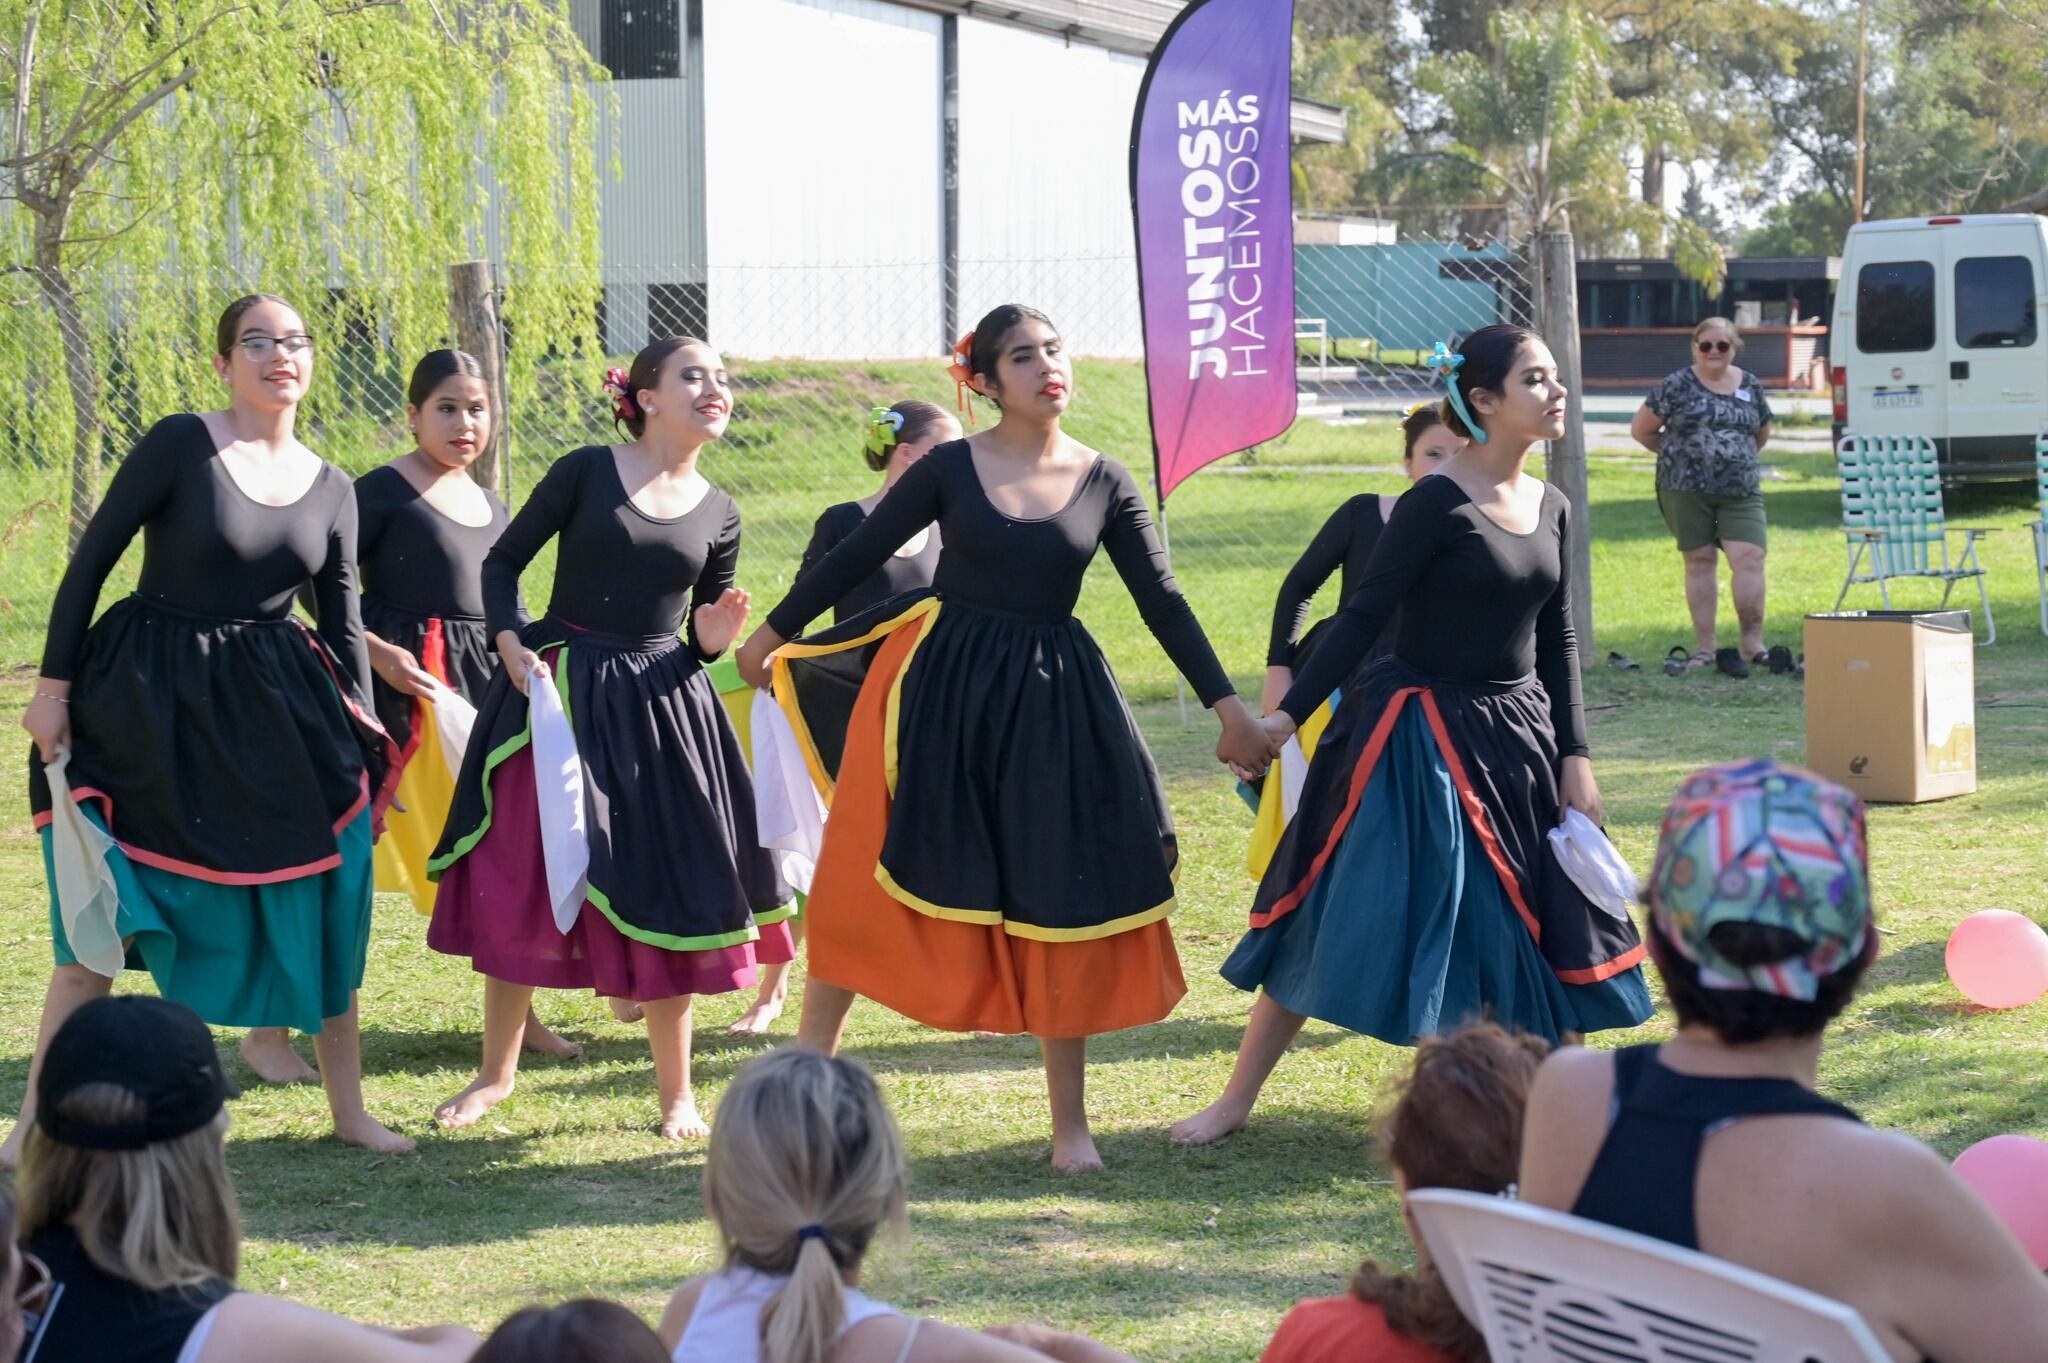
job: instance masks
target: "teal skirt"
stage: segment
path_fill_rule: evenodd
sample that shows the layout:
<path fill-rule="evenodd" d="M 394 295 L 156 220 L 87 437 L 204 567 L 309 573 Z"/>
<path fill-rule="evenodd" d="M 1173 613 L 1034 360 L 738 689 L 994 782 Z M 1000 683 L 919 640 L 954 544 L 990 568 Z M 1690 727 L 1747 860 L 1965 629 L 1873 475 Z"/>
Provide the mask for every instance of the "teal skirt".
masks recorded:
<path fill-rule="evenodd" d="M 263 884 L 235 885 L 178 874 L 130 859 L 117 844 L 107 854 L 118 892 L 117 931 L 128 945 L 128 968 L 148 970 L 163 997 L 186 1004 L 210 1024 L 240 1027 L 282 1026 L 317 1035 L 325 1019 L 346 1013 L 365 974 L 373 898 L 373 812 L 366 806 L 336 835 L 341 864 L 321 873 Z M 76 964 L 55 901 L 50 829 L 40 831 L 47 881 L 51 885 L 50 924 L 57 964 Z M 104 829 L 106 823 L 96 802 L 81 803 L 84 816 Z"/>
<path fill-rule="evenodd" d="M 1562 981 L 1520 919 L 1463 810 L 1460 792 L 1418 704 L 1400 714 L 1361 794 L 1358 811 L 1299 906 L 1243 937 L 1221 969 L 1225 978 L 1243 990 L 1263 989 L 1284 1008 L 1398 1045 L 1470 1022 L 1486 1018 L 1557 1042 L 1562 1034 L 1633 1026 L 1648 1019 L 1653 1009 L 1639 966 L 1583 985 Z"/>

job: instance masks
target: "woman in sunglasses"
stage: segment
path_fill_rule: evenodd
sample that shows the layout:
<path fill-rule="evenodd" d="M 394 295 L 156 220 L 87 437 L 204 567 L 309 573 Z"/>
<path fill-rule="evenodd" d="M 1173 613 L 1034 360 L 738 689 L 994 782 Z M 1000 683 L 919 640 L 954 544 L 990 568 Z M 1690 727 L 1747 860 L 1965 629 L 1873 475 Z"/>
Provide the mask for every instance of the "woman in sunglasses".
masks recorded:
<path fill-rule="evenodd" d="M 1683 559 L 1686 597 L 1695 635 L 1693 652 L 1674 645 L 1665 669 L 1672 674 L 1711 665 L 1730 677 L 1747 677 L 1753 663 L 1770 663 L 1774 671 L 1790 670 L 1790 654 L 1782 648 L 1767 652 L 1763 642 L 1766 533 L 1759 452 L 1769 438 L 1772 412 L 1758 377 L 1734 364 L 1742 344 L 1734 324 L 1724 317 L 1708 317 L 1693 330 L 1691 365 L 1668 376 L 1649 395 L 1630 426 L 1633 439 L 1657 455 L 1656 480 L 1658 503 Z M 1727 558 L 1740 637 L 1739 647 L 1717 647 L 1717 558 Z"/>
<path fill-rule="evenodd" d="M 301 444 L 294 421 L 315 371 L 315 349 L 301 316 L 282 299 L 252 294 L 229 304 L 216 325 L 213 367 L 226 392 L 223 410 L 160 419 L 123 460 L 71 557 L 52 607 L 40 675 L 21 723 L 35 742 L 29 768 L 31 805 L 47 851 L 54 963 L 22 1114 L 0 1157 L 11 1165 L 35 1116 L 37 1074 L 50 1038 L 79 1006 L 109 993 L 123 966 L 149 970 L 160 992 L 216 1025 L 255 1028 L 243 1057 L 266 1078 L 291 1069 L 286 1026 L 312 1035 L 337 1137 L 391 1155 L 414 1144 L 371 1118 L 362 1101 L 356 993 L 364 975 L 372 899 L 372 843 L 398 776 L 399 752 L 369 707 L 370 670 L 355 581 L 358 511 L 349 477 Z M 106 580 L 138 534 L 144 543 L 137 589 L 95 615 Z M 299 591 L 310 588 L 319 624 L 316 632 L 291 614 Z"/>

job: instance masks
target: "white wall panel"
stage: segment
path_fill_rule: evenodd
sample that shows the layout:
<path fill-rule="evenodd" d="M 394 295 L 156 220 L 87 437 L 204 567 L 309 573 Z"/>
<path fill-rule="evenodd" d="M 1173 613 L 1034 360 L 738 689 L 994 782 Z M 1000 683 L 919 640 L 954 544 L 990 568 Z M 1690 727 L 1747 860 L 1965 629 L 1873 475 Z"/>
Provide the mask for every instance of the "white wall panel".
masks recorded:
<path fill-rule="evenodd" d="M 704 0 L 706 223 L 711 339 L 730 356 L 921 357 L 937 349 L 940 302 L 941 218 L 940 17 L 873 0 Z"/>
<path fill-rule="evenodd" d="M 963 328 L 996 302 L 1019 301 L 1047 311 L 1079 354 L 1135 356 L 1141 352 L 1134 242 L 1128 195 L 1128 136 L 1144 64 L 1143 60 L 1005 25 L 962 17 L 959 22 L 961 133 L 961 311 Z"/>

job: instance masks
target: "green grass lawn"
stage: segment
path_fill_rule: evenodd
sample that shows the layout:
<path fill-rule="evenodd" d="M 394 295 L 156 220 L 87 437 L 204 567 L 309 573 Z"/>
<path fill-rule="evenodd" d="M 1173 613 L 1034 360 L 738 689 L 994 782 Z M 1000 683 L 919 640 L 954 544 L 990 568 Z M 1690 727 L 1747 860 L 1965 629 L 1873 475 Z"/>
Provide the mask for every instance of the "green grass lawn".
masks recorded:
<path fill-rule="evenodd" d="M 1361 1255 L 1408 1260 L 1397 1204 L 1371 1140 L 1374 1099 L 1407 1053 L 1313 1024 L 1278 1073 L 1251 1130 L 1213 1149 L 1179 1150 L 1164 1133 L 1223 1084 L 1249 1002 L 1214 974 L 1242 926 L 1251 888 L 1239 867 L 1250 819 L 1209 755 L 1214 725 L 1198 711 L 1183 725 L 1168 670 L 1106 567 L 1098 567 L 1082 609 L 1129 686 L 1171 792 L 1186 849 L 1176 929 L 1192 993 L 1169 1022 L 1096 1042 L 1090 1099 L 1108 1171 L 1076 1180 L 1050 1172 L 1041 1075 L 1033 1042 L 942 1036 L 862 1005 L 853 1018 L 849 1052 L 875 1067 L 903 1125 L 914 1162 L 910 1236 L 877 1251 L 871 1291 L 964 1325 L 1028 1317 L 1087 1330 L 1146 1359 L 1250 1359 L 1291 1301 L 1337 1290 Z M 582 1063 L 529 1061 L 520 1092 L 477 1129 L 452 1137 L 429 1131 L 432 1107 L 467 1081 L 476 1063 L 481 991 L 465 964 L 426 951 L 423 919 L 390 898 L 381 901 L 362 1008 L 372 1110 L 423 1138 L 418 1155 L 380 1160 L 321 1138 L 325 1108 L 317 1088 L 251 1089 L 237 1102 L 230 1155 L 248 1224 L 244 1284 L 391 1323 L 454 1319 L 483 1328 L 520 1303 L 595 1291 L 651 1314 L 675 1281 L 712 1265 L 717 1249 L 699 1204 L 703 1150 L 659 1142 L 645 1039 L 586 996 L 542 995 L 542 1014 L 588 1048 Z M 2048 1004 L 2000 1015 L 1970 1008 L 1943 979 L 1942 940 L 1964 914 L 1996 906 L 2048 917 L 2048 650 L 2035 623 L 2027 504 L 2016 491 L 1959 494 L 1952 520 L 2003 527 L 1986 548 L 2002 642 L 1978 654 L 1980 792 L 1942 804 L 1873 810 L 1872 837 L 1886 953 L 1825 1057 L 1824 1086 L 1878 1123 L 1914 1133 L 1949 1155 L 1999 1131 L 2048 1137 Z M 1673 784 L 1695 765 L 1761 752 L 1796 761 L 1804 751 L 1800 684 L 1783 678 L 1661 677 L 1655 661 L 1685 635 L 1677 558 L 1656 515 L 1649 459 L 1601 454 L 1592 464 L 1598 638 L 1586 669 L 1595 758 L 1617 844 L 1640 867 Z M 1203 473 L 1174 497 L 1170 530 L 1183 581 L 1242 687 L 1255 691 L 1271 594 L 1287 563 L 1330 508 L 1354 490 L 1397 487 L 1393 472 L 1307 473 L 1254 462 L 1247 471 Z M 779 580 L 763 544 L 784 551 L 820 504 L 866 484 L 847 435 L 841 472 L 798 486 L 777 481 L 805 452 L 779 435 L 761 403 L 814 393 L 789 416 L 896 392 L 917 370 L 809 374 L 786 366 L 741 400 L 747 420 L 711 472 L 735 485 L 749 525 L 748 581 L 764 593 Z M 19 1103 L 48 961 L 45 891 L 16 776 L 15 810 L 0 846 L 0 1111 Z M 1801 615 L 1832 605 L 1843 562 L 1833 481 L 1824 457 L 1788 456 L 1766 491 L 1772 520 L 1770 637 L 1797 645 Z M 1102 366 L 1076 432 L 1140 465 L 1142 414 L 1129 372 Z M 1287 438 L 1288 463 L 1389 469 L 1396 453 L 1387 427 L 1303 427 Z M 707 1107 L 760 1044 L 721 1036 L 742 1001 L 719 997 L 701 1005 L 698 1081 Z M 30 629 L 0 637 L 18 667 L 0 693 L 0 722 L 12 726 L 27 693 Z M 1611 648 L 1643 661 L 1641 674 L 1597 665 Z M 48 586 L 7 577 L 10 596 Z"/>

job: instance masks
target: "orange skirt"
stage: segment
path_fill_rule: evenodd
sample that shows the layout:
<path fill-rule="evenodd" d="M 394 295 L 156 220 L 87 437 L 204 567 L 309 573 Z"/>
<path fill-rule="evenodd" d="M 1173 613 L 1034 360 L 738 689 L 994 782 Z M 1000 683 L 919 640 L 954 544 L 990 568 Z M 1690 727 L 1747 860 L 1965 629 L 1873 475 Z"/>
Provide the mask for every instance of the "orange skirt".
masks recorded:
<path fill-rule="evenodd" d="M 1186 991 L 1169 922 L 1159 920 L 1107 937 L 1072 941 L 1043 941 L 1010 935 L 1002 927 L 941 919 L 918 912 L 892 897 L 875 877 L 892 806 L 885 774 L 885 714 L 892 683 L 928 620 L 916 618 L 894 631 L 881 645 L 853 710 L 811 897 L 805 911 L 812 977 L 861 995 L 925 1025 L 944 1030 L 1028 1033 L 1041 1037 L 1074 1038 L 1151 1023 L 1166 1017 Z"/>

